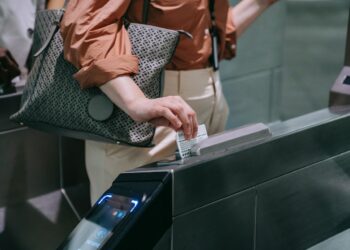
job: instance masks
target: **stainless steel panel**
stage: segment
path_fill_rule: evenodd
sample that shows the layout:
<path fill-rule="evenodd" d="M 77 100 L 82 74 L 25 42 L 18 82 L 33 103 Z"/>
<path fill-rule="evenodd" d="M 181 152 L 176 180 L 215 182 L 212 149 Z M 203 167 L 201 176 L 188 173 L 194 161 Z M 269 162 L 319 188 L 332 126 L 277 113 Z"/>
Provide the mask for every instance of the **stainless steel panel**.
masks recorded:
<path fill-rule="evenodd" d="M 91 208 L 89 183 L 77 183 L 76 185 L 65 188 L 61 190 L 65 192 L 67 201 L 71 203 L 71 208 L 74 213 L 79 220 L 84 217 Z"/>
<path fill-rule="evenodd" d="M 85 162 L 84 141 L 65 137 L 60 137 L 60 154 L 61 180 L 61 188 L 63 188 L 71 202 L 74 207 L 75 211 L 80 218 L 84 216 L 88 211 L 91 207 L 90 198 L 90 193 L 89 182 L 85 167 Z"/>
<path fill-rule="evenodd" d="M 257 230 L 257 250 L 288 249 L 295 250 L 308 248 L 349 228 L 350 226 L 350 151 L 348 153 L 320 162 L 257 187 L 258 191 Z"/>
<path fill-rule="evenodd" d="M 60 192 L 60 190 L 55 191 L 40 197 L 36 197 L 27 201 L 16 203 L 0 209 L 0 249 L 5 250 L 37 250 L 56 249 L 66 235 L 72 230 L 78 221 Z"/>
<path fill-rule="evenodd" d="M 344 231 L 329 238 L 324 241 L 321 242 L 316 245 L 315 245 L 310 248 L 306 249 L 307 250 L 329 250 L 327 249 L 336 250 L 348 250 L 350 245 L 350 229 L 348 229 Z"/>
<path fill-rule="evenodd" d="M 20 92 L 0 97 L 0 249 L 55 249 L 62 240 L 73 228 L 78 221 L 75 213 L 84 216 L 90 207 L 89 194 L 89 187 L 84 165 L 84 147 L 83 142 L 66 138 L 61 139 L 57 136 L 22 127 L 9 121 L 9 116 L 19 108 L 20 100 Z M 72 210 L 70 205 L 61 192 L 61 187 L 64 187 L 76 211 Z M 64 174 L 64 179 L 59 178 Z"/>
<path fill-rule="evenodd" d="M 252 143 L 258 144 L 266 140 L 271 138 L 271 133 L 269 129 L 265 124 L 261 123 L 252 124 L 225 131 L 226 132 L 216 134 L 211 136 L 207 138 L 202 139 L 190 148 L 190 156 L 208 154 L 213 152 L 225 150 L 229 147 L 238 147 L 245 144 L 249 143 L 254 144 Z"/>
<path fill-rule="evenodd" d="M 79 183 L 87 183 L 89 182 L 86 171 L 85 166 L 85 158 L 84 145 L 84 141 L 65 137 L 60 137 L 61 163 L 63 168 L 62 170 L 63 178 L 62 186 L 67 187 L 76 185 Z"/>
<path fill-rule="evenodd" d="M 7 95 L 0 96 L 0 131 L 3 131 L 16 128 L 21 127 L 19 124 L 9 121 L 9 117 L 19 109 L 20 105 L 21 93 L 19 92 Z"/>
<path fill-rule="evenodd" d="M 237 195 L 231 196 L 195 210 L 189 213 L 183 214 L 174 218 L 173 229 L 173 250 L 200 250 L 237 249 L 243 250 L 248 249 L 254 249 L 254 238 L 255 190 L 251 189 Z"/>
<path fill-rule="evenodd" d="M 0 207 L 16 202 L 23 201 L 29 198 L 59 189 L 59 168 L 58 145 L 57 137 L 47 134 L 28 129 L 5 133 L 0 134 Z"/>
<path fill-rule="evenodd" d="M 350 133 L 347 132 L 350 125 L 350 119 L 349 115 L 340 116 L 328 113 L 330 111 L 325 111 L 319 115 L 323 118 L 324 113 L 328 114 L 329 119 L 325 119 L 319 124 L 313 121 L 309 125 L 302 120 L 308 121 L 310 115 L 294 121 L 305 125 L 301 128 L 296 130 L 284 130 L 288 123 L 283 123 L 281 130 L 277 133 L 273 134 L 273 138 L 265 143 L 235 152 L 235 150 L 229 150 L 222 152 L 218 152 L 204 156 L 194 157 L 185 161 L 183 165 L 167 167 L 174 170 L 174 216 L 194 209 L 206 204 L 269 180 L 338 154 L 350 150 Z M 273 131 L 279 131 L 277 126 Z"/>
<path fill-rule="evenodd" d="M 171 228 L 167 230 L 163 236 L 156 245 L 153 249 L 154 250 L 171 250 L 172 248 L 171 244 L 172 240 L 171 241 L 172 233 L 172 226 Z"/>

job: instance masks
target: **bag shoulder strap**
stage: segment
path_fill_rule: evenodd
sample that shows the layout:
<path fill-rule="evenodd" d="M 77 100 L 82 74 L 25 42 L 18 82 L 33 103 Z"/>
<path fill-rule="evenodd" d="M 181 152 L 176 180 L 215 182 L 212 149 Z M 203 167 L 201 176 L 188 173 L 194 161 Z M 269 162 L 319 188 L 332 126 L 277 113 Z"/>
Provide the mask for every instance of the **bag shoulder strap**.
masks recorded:
<path fill-rule="evenodd" d="M 209 3 L 210 17 L 211 15 L 212 26 L 214 27 L 216 26 L 215 15 L 215 0 L 210 0 Z"/>
<path fill-rule="evenodd" d="M 215 12 L 214 7 L 215 9 L 215 0 L 210 0 L 209 3 L 209 7 L 211 19 L 211 30 L 210 32 L 212 40 L 212 53 L 210 57 L 210 61 L 215 71 L 219 69 L 218 47 L 218 43 L 219 41 L 217 27 L 216 28 Z"/>
<path fill-rule="evenodd" d="M 148 14 L 150 2 L 150 0 L 144 0 L 143 13 L 142 18 L 142 22 L 143 24 L 147 24 L 148 20 Z"/>

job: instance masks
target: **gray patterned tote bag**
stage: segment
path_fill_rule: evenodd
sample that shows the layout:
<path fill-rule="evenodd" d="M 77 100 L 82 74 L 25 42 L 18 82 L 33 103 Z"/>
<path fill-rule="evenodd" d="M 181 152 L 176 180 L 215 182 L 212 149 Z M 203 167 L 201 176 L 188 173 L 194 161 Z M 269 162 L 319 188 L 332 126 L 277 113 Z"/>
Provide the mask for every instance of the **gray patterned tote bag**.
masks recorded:
<path fill-rule="evenodd" d="M 37 13 L 34 34 L 34 42 L 33 49 L 36 57 L 28 78 L 22 97 L 21 107 L 18 112 L 12 115 L 11 119 L 33 128 L 75 138 L 127 144 L 135 146 L 149 146 L 152 141 L 155 129 L 152 124 L 146 122 L 142 123 L 135 122 L 125 113 L 113 104 L 97 87 L 81 90 L 79 84 L 71 77 L 78 70 L 63 58 L 63 43 L 58 26 L 65 9 L 40 11 Z M 132 45 L 132 53 L 139 57 L 139 73 L 132 78 L 148 98 L 158 98 L 161 94 L 161 81 L 163 68 L 170 61 L 179 39 L 179 31 L 165 29 L 143 24 L 129 23 L 127 29 Z"/>

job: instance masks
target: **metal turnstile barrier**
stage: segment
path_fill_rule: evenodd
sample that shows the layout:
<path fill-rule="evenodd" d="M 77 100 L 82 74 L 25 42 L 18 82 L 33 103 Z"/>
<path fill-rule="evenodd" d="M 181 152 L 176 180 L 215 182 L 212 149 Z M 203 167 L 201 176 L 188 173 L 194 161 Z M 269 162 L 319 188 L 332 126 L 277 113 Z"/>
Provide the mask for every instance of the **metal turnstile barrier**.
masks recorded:
<path fill-rule="evenodd" d="M 87 233 L 77 234 L 82 221 L 64 244 L 60 249 L 80 249 L 75 246 L 85 246 L 87 241 L 99 234 L 101 228 L 104 236 L 92 249 L 171 249 L 175 250 L 190 249 L 307 249 L 349 228 L 350 187 L 350 136 L 347 132 L 350 125 L 350 116 L 344 109 L 342 113 L 334 113 L 327 109 L 268 126 L 271 135 L 256 137 L 250 142 L 243 140 L 241 146 L 233 140 L 231 146 L 226 143 L 224 148 L 218 144 L 206 153 L 175 161 L 166 165 L 151 164 L 122 174 L 118 177 L 111 187 L 94 207 L 85 219 L 95 224 L 92 230 Z M 113 209 L 122 210 L 125 215 L 124 219 L 103 226 L 105 215 L 98 217 L 101 211 L 106 211 L 113 216 Z M 120 194 L 126 203 L 120 203 Z M 133 200 L 137 202 L 137 207 L 133 208 Z M 145 187 L 151 183 L 150 189 Z M 67 247 L 71 243 L 74 248 Z"/>

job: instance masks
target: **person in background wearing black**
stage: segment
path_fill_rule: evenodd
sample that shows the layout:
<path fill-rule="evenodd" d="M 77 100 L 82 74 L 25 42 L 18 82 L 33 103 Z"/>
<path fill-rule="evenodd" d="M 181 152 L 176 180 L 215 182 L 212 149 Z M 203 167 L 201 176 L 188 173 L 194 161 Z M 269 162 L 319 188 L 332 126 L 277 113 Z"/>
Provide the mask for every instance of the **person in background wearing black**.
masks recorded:
<path fill-rule="evenodd" d="M 0 95 L 12 93 L 16 91 L 15 85 L 17 86 L 24 83 L 32 61 L 31 54 L 31 50 L 35 17 L 36 10 L 59 8 L 63 6 L 64 0 L 1 0 L 0 3 Z"/>

